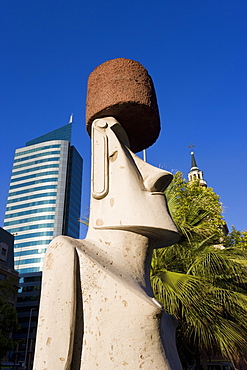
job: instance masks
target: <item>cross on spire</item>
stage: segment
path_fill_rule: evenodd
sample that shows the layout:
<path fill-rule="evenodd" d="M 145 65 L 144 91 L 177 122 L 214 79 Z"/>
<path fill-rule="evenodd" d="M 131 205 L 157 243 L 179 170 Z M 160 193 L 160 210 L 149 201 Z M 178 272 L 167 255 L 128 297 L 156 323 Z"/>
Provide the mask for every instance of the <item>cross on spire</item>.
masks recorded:
<path fill-rule="evenodd" d="M 197 145 L 193 145 L 191 142 L 190 145 L 187 147 L 192 148 L 196 146 Z"/>

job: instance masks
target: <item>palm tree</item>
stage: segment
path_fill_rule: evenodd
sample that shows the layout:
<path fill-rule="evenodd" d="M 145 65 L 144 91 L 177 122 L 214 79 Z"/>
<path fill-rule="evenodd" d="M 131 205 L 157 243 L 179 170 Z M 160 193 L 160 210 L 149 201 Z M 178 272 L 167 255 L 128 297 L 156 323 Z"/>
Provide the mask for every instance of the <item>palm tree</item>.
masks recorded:
<path fill-rule="evenodd" d="M 247 260 L 247 252 L 234 247 L 218 247 L 223 242 L 224 236 L 222 229 L 224 222 L 218 196 L 209 188 L 202 188 L 196 183 L 190 184 L 183 180 L 181 173 L 177 173 L 173 182 L 166 192 L 168 205 L 172 216 L 182 236 L 179 243 L 166 248 L 154 251 L 151 269 L 151 279 L 156 298 L 163 303 L 165 311 L 175 316 L 178 322 L 177 337 L 177 343 L 182 363 L 186 366 L 194 359 L 200 365 L 200 358 L 218 353 L 236 363 L 239 358 L 247 360 L 246 348 L 247 344 L 247 325 L 246 321 L 247 313 L 247 296 L 246 292 L 247 274 L 246 266 Z"/>

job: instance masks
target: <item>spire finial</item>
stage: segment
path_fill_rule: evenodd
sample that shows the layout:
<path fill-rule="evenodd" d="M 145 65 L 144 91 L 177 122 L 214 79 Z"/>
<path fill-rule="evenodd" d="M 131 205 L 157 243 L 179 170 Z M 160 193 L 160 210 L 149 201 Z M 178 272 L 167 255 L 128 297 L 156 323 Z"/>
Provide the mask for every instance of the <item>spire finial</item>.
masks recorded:
<path fill-rule="evenodd" d="M 193 168 L 197 168 L 198 169 L 194 154 L 193 150 L 191 153 L 191 170 Z"/>
<path fill-rule="evenodd" d="M 73 113 L 71 113 L 69 121 L 69 123 L 73 123 Z"/>

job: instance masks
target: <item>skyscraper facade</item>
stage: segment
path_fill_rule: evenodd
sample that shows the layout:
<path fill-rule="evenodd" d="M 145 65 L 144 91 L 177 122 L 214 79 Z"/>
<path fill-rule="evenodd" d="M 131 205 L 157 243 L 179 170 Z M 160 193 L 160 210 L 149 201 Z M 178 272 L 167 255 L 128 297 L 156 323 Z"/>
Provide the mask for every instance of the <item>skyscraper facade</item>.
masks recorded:
<path fill-rule="evenodd" d="M 82 177 L 82 159 L 76 149 L 71 144 L 72 118 L 69 124 L 39 137 L 26 143 L 25 147 L 19 148 L 15 152 L 4 222 L 4 229 L 14 235 L 14 265 L 20 276 L 17 303 L 18 320 L 21 325 L 21 329 L 13 335 L 15 340 L 20 340 L 12 359 L 16 363 L 24 363 L 27 369 L 31 369 L 35 343 L 41 286 L 43 261 L 47 247 L 53 238 L 59 235 L 66 235 L 75 238 L 79 238 L 79 230 L 80 224 L 78 220 L 80 216 Z"/>
<path fill-rule="evenodd" d="M 16 150 L 14 160 L 4 222 L 4 229 L 15 235 L 14 252 L 15 268 L 20 274 L 31 273 L 42 271 L 43 262 L 46 249 L 51 240 L 58 235 L 67 235 L 75 238 L 79 238 L 79 223 L 81 199 L 82 169 L 82 159 L 76 149 L 70 145 L 72 122 L 60 128 L 26 143 L 25 147 Z"/>

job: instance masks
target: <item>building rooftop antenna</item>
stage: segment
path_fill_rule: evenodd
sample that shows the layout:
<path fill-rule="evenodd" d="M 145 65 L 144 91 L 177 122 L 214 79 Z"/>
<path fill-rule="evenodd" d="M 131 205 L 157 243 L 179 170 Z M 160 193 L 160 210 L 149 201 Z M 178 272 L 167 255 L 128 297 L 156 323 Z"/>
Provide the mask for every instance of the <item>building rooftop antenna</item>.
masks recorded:
<path fill-rule="evenodd" d="M 69 121 L 69 123 L 73 123 L 73 113 L 71 113 Z"/>

